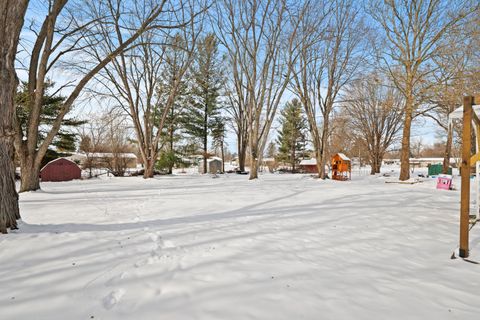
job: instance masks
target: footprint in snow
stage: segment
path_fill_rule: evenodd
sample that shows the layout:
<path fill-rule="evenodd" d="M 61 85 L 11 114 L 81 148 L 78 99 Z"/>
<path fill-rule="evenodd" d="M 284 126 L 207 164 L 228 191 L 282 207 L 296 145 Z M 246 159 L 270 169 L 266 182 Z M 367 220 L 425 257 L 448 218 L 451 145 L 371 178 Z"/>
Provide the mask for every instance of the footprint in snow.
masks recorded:
<path fill-rule="evenodd" d="M 103 306 L 108 310 L 112 308 L 118 303 L 120 302 L 126 291 L 124 289 L 120 288 L 113 291 L 103 298 Z"/>
<path fill-rule="evenodd" d="M 105 284 L 107 286 L 112 286 L 117 285 L 123 281 L 121 280 L 123 280 L 128 277 L 128 272 L 122 272 L 122 273 L 115 276 L 108 280 Z"/>

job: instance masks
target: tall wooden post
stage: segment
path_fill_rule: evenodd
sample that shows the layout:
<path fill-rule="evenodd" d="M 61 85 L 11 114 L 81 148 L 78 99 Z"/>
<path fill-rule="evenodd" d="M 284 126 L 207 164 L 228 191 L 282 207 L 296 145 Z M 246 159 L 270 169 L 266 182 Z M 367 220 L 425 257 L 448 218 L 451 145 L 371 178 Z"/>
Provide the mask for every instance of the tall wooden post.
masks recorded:
<path fill-rule="evenodd" d="M 460 246 L 459 253 L 460 257 L 468 257 L 469 253 L 469 225 L 470 203 L 470 169 L 471 147 L 471 138 L 472 116 L 473 111 L 472 107 L 473 103 L 473 97 L 469 96 L 470 97 L 464 97 L 463 106 L 463 119 L 462 142 L 462 152 L 461 175 L 461 197 L 460 220 Z"/>

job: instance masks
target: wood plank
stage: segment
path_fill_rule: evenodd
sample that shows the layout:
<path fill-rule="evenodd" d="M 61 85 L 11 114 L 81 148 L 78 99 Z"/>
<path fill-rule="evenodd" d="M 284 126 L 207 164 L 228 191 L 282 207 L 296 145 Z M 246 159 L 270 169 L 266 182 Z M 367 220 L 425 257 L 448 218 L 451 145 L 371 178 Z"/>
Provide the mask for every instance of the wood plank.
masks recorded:
<path fill-rule="evenodd" d="M 475 166 L 477 161 L 480 161 L 480 152 L 476 153 L 475 155 L 471 156 L 470 161 L 470 165 L 471 167 Z"/>
<path fill-rule="evenodd" d="M 461 175 L 461 197 L 460 220 L 460 243 L 459 256 L 465 258 L 469 256 L 469 222 L 470 200 L 470 174 L 471 142 L 472 117 L 473 109 L 472 107 L 473 97 L 464 97 L 463 106 L 463 117 L 462 140 L 462 152 Z"/>
<path fill-rule="evenodd" d="M 473 119 L 475 123 L 475 124 L 477 127 L 480 126 L 480 120 L 476 113 L 474 112 L 472 112 Z"/>
<path fill-rule="evenodd" d="M 480 105 L 480 95 L 477 95 L 473 97 L 472 105 Z"/>

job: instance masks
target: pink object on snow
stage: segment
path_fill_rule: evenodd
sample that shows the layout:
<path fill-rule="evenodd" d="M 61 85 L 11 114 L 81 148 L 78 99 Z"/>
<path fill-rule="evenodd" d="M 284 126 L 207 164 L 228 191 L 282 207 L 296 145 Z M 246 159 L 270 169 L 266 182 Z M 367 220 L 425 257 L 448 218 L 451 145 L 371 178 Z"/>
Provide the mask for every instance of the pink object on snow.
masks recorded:
<path fill-rule="evenodd" d="M 437 189 L 451 190 L 452 188 L 452 176 L 450 175 L 439 175 L 437 179 Z"/>

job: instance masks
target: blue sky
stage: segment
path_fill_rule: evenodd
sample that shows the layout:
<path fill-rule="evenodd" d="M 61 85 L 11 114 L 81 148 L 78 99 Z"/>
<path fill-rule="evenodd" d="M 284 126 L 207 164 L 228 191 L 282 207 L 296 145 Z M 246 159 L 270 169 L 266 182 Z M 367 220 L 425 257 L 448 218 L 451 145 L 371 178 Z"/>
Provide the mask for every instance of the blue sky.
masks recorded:
<path fill-rule="evenodd" d="M 413 124 L 412 141 L 421 138 L 425 144 L 432 144 L 437 140 L 439 129 L 439 127 L 431 120 L 426 119 L 421 121 L 417 121 Z M 42 20 L 46 13 L 45 1 L 41 0 L 31 0 L 27 13 L 25 24 L 27 27 L 32 19 Z M 80 101 L 76 102 L 77 108 L 73 110 L 73 114 L 81 117 L 87 112 L 101 109 L 99 103 L 92 100 L 88 103 L 83 103 Z M 57 70 L 49 76 L 60 84 L 71 79 L 72 75 L 64 70 Z M 228 133 L 226 141 L 229 149 L 233 152 L 236 152 L 236 138 L 234 132 L 230 130 Z M 28 31 L 22 33 L 23 40 L 31 43 L 34 38 L 32 33 Z M 276 136 L 276 124 L 274 124 L 270 133 L 270 140 L 274 140 Z M 21 80 L 26 80 L 26 71 L 18 71 Z M 293 97 L 293 94 L 287 92 L 284 98 L 284 102 Z M 25 53 L 20 52 L 20 58 L 25 57 Z M 69 90 L 65 90 L 63 94 L 68 94 Z M 280 107 L 280 110 L 283 106 L 283 103 Z"/>

